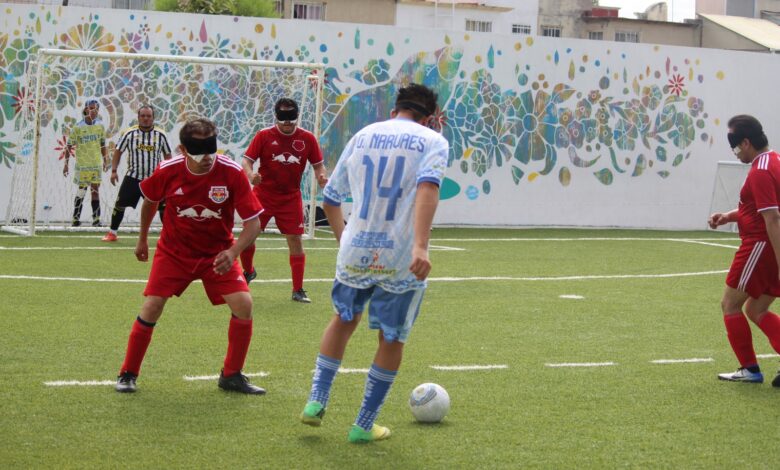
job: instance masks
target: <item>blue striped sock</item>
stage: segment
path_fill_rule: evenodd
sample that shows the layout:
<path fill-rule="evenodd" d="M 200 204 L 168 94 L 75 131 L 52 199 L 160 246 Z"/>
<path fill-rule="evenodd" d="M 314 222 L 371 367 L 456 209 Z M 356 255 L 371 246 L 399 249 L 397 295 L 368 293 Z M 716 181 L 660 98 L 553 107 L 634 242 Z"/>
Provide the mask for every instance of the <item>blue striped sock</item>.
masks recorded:
<path fill-rule="evenodd" d="M 341 363 L 341 360 L 331 358 L 319 353 L 316 361 L 315 370 L 313 375 L 311 393 L 310 391 L 309 401 L 317 401 L 326 407 L 329 398 L 330 390 L 337 372 Z"/>
<path fill-rule="evenodd" d="M 373 364 L 367 376 L 364 397 L 358 416 L 355 423 L 366 431 L 370 431 L 397 374 L 397 371 L 385 370 Z"/>

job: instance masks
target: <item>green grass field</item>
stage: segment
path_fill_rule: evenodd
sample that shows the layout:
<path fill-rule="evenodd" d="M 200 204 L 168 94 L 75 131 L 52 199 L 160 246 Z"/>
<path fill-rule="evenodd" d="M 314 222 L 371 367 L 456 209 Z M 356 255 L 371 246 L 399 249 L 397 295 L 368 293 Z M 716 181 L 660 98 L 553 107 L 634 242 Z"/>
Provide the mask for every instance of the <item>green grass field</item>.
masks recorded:
<path fill-rule="evenodd" d="M 0 307 L 0 465 L 4 468 L 85 468 L 108 467 L 169 468 L 464 468 L 571 467 L 773 468 L 780 415 L 780 390 L 770 387 L 778 359 L 761 359 L 768 382 L 760 385 L 719 382 L 715 375 L 738 367 L 725 336 L 719 305 L 725 274 L 739 239 L 727 233 L 606 230 L 501 230 L 436 228 L 432 235 L 434 267 L 424 305 L 405 351 L 404 363 L 378 420 L 394 432 L 389 440 L 362 446 L 348 444 L 345 437 L 361 401 L 365 374 L 339 373 L 322 428 L 310 428 L 297 421 L 307 397 L 321 333 L 331 314 L 329 295 L 336 249 L 328 237 L 306 242 L 309 305 L 291 303 L 286 245 L 282 239 L 264 235 L 257 241 L 258 280 L 251 285 L 255 306 L 255 335 L 244 372 L 269 374 L 252 380 L 268 389 L 266 397 L 249 397 L 220 392 L 214 380 L 186 381 L 183 376 L 218 375 L 226 348 L 229 311 L 210 306 L 200 284 L 193 284 L 181 298 L 172 298 L 159 322 L 134 395 L 117 394 L 111 385 L 49 386 L 52 381 L 113 381 L 122 361 L 129 329 L 138 312 L 149 266 L 133 259 L 134 235 L 124 235 L 110 247 L 99 241 L 101 234 L 42 234 L 31 239 L 0 234 L 0 287 L 6 296 Z M 423 381 L 444 385 L 453 400 L 450 413 L 440 425 L 416 425 L 406 404 L 412 388 Z M 363 325 L 356 333 L 341 366 L 345 368 L 369 368 L 377 337 Z M 437 370 L 430 366 L 498 365 L 506 368 L 483 370 Z M 773 354 L 765 337 L 754 326 L 754 340 L 758 354 Z M 567 363 L 615 363 L 591 367 L 550 367 Z M 650 361 L 705 358 L 709 361 L 657 364 Z"/>

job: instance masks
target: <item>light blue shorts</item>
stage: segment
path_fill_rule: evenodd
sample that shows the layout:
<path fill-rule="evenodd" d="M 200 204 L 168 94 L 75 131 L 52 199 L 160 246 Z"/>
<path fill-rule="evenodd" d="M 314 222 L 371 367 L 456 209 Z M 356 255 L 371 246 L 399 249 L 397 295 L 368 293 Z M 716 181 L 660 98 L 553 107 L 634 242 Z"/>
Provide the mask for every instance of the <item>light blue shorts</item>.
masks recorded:
<path fill-rule="evenodd" d="M 386 341 L 405 343 L 418 314 L 425 289 L 410 290 L 400 294 L 387 291 L 378 286 L 362 289 L 354 288 L 341 283 L 337 279 L 332 286 L 332 301 L 335 309 L 341 320 L 345 322 L 352 321 L 355 316 L 364 313 L 367 302 L 369 306 L 369 328 L 374 329 L 380 329 Z"/>

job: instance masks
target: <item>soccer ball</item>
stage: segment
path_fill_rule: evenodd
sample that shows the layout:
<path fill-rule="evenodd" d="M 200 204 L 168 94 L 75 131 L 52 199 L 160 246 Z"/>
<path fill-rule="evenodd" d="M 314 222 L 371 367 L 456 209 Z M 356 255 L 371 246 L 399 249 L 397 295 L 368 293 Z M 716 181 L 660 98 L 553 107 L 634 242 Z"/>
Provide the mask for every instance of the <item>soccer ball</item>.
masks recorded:
<path fill-rule="evenodd" d="M 410 408 L 413 415 L 418 422 L 429 423 L 435 423 L 439 422 L 445 417 L 449 410 L 450 406 L 450 399 L 446 390 L 438 384 L 430 383 L 423 383 L 415 388 L 412 392 L 409 401 Z"/>

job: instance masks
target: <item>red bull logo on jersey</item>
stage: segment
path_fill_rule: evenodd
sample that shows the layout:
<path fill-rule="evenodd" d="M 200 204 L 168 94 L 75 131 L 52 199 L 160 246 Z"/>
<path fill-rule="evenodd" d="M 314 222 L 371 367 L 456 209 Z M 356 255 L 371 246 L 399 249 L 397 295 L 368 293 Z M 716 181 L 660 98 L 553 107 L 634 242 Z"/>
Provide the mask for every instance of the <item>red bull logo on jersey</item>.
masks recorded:
<path fill-rule="evenodd" d="M 196 205 L 186 208 L 176 207 L 177 215 L 179 217 L 186 217 L 194 219 L 197 221 L 202 221 L 210 219 L 221 219 L 221 209 L 214 211 L 202 205 Z"/>
<path fill-rule="evenodd" d="M 274 155 L 271 160 L 285 165 L 294 164 L 301 164 L 300 158 L 287 152 L 278 155 Z"/>
<path fill-rule="evenodd" d="M 209 191 L 209 197 L 214 203 L 220 204 L 226 201 L 229 195 L 228 190 L 226 186 L 212 186 Z"/>

